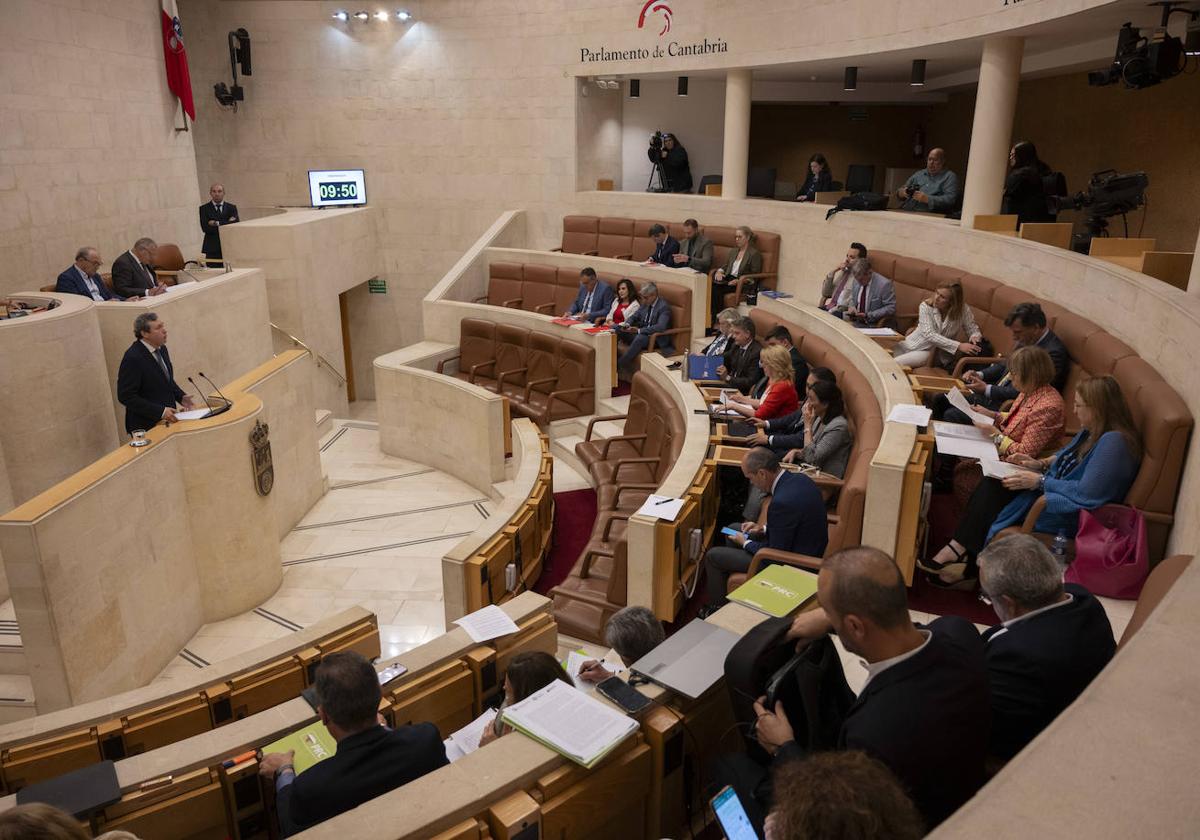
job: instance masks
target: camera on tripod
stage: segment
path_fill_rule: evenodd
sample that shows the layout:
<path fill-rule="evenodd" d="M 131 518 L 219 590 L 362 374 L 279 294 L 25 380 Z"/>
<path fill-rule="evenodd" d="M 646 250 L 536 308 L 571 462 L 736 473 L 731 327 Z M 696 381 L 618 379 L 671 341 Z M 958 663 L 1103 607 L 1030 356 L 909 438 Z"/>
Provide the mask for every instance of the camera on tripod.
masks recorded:
<path fill-rule="evenodd" d="M 1050 209 L 1056 213 L 1065 210 L 1085 210 L 1086 218 L 1084 222 L 1086 232 L 1073 235 L 1072 249 L 1084 253 L 1088 253 L 1091 239 L 1096 236 L 1107 236 L 1108 218 L 1120 215 L 1124 217 L 1145 203 L 1145 191 L 1149 184 L 1148 175 L 1143 171 L 1120 173 L 1111 169 L 1093 173 L 1086 189 L 1071 196 L 1049 196 Z M 1128 222 L 1125 218 L 1125 233 L 1128 237 Z"/>
<path fill-rule="evenodd" d="M 649 144 L 649 148 L 656 151 L 661 150 L 663 147 L 665 138 L 669 136 L 669 132 L 657 131 L 650 136 Z"/>
<path fill-rule="evenodd" d="M 663 166 L 663 159 L 665 155 L 664 145 L 666 137 L 674 137 L 669 132 L 655 131 L 649 138 L 648 156 L 652 164 L 651 171 L 647 186 L 647 192 L 672 192 L 670 179 Z M 656 174 L 659 182 L 658 186 L 653 186 Z"/>

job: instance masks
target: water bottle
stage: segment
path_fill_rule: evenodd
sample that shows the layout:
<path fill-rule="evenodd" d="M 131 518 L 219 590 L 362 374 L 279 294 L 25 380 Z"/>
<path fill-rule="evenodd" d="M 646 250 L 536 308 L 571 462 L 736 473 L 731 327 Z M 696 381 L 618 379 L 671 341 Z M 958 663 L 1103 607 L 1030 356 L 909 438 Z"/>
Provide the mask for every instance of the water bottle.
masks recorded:
<path fill-rule="evenodd" d="M 1060 530 L 1053 541 L 1051 552 L 1064 570 L 1067 565 L 1067 546 L 1068 540 L 1065 532 Z"/>

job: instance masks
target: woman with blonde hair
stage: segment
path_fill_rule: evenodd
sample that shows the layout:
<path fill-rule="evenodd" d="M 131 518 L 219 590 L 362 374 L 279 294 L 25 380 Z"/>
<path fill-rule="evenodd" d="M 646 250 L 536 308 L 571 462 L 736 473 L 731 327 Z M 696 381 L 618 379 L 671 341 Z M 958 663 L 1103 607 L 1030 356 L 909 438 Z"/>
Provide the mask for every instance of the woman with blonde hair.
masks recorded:
<path fill-rule="evenodd" d="M 1047 502 L 1034 527 L 1035 532 L 1073 537 L 1077 530 L 1080 510 L 1091 510 L 1124 499 L 1138 472 L 1142 450 L 1140 438 L 1119 384 L 1111 375 L 1085 379 L 1076 388 L 1075 412 L 1082 429 L 1065 447 L 1045 459 L 1017 453 L 1010 460 L 1022 470 L 1001 480 L 986 478 L 977 486 L 951 541 L 930 561 L 921 562 L 922 567 L 934 572 L 929 582 L 946 587 L 973 588 L 977 577 L 976 555 L 1003 529 L 1022 522 L 1040 496 Z"/>
<path fill-rule="evenodd" d="M 794 382 L 794 371 L 789 350 L 777 345 L 764 348 L 760 354 L 759 363 L 766 376 L 767 386 L 760 399 L 736 393 L 728 394 L 727 407 L 746 417 L 768 420 L 784 416 L 799 409 L 799 401 Z"/>
<path fill-rule="evenodd" d="M 894 347 L 893 354 L 899 364 L 914 368 L 931 365 L 947 368 L 956 354 L 977 355 L 981 348 L 982 335 L 969 306 L 965 304 L 962 285 L 957 279 L 939 282 L 933 296 L 921 302 L 918 313 L 918 324 L 914 330 Z M 967 341 L 958 341 L 959 334 L 967 334 Z"/>
<path fill-rule="evenodd" d="M 745 225 L 736 227 L 734 236 L 735 246 L 729 253 L 724 267 L 715 269 L 710 275 L 712 285 L 710 303 L 712 318 L 715 322 L 718 312 L 725 306 L 724 298 L 739 277 L 761 273 L 763 264 L 762 255 L 754 245 L 756 237 L 753 231 Z"/>

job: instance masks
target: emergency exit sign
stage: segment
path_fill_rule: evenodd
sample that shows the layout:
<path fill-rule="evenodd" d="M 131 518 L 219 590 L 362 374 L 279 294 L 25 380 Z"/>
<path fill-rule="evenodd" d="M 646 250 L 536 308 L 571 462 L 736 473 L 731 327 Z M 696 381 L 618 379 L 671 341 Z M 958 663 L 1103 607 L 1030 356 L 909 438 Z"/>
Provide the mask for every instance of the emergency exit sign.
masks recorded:
<path fill-rule="evenodd" d="M 387 285 L 386 280 L 378 278 L 372 278 L 368 280 L 368 290 L 370 294 L 387 294 Z"/>

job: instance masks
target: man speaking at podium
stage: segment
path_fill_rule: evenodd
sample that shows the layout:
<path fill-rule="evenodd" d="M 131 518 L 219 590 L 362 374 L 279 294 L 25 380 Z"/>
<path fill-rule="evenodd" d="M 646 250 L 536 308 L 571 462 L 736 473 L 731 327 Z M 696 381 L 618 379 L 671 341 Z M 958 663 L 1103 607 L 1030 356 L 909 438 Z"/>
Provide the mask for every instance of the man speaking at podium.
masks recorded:
<path fill-rule="evenodd" d="M 128 433 L 138 430 L 148 430 L 160 421 L 168 424 L 175 421 L 175 406 L 180 403 L 184 409 L 191 409 L 193 402 L 174 381 L 172 364 L 166 346 L 167 333 L 165 325 L 153 311 L 137 315 L 134 324 L 135 340 L 125 353 L 119 367 L 117 387 L 118 400 L 126 407 L 125 426 Z"/>

